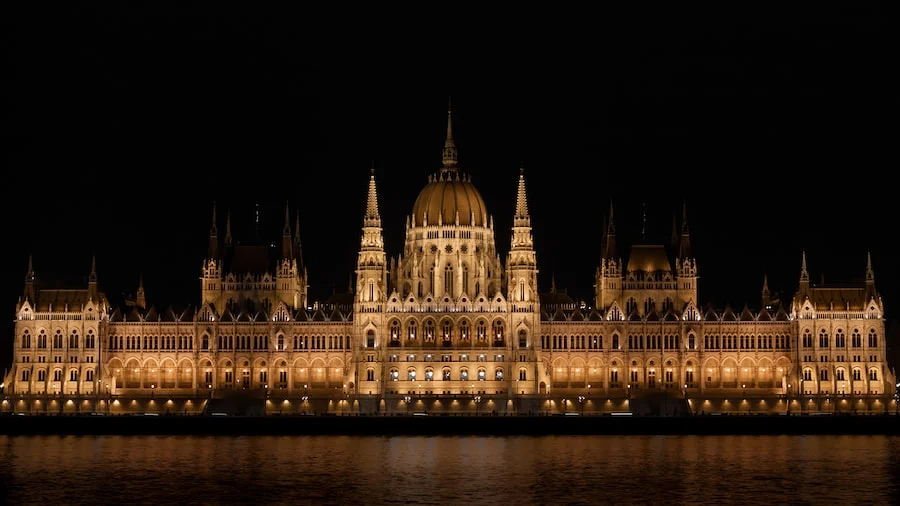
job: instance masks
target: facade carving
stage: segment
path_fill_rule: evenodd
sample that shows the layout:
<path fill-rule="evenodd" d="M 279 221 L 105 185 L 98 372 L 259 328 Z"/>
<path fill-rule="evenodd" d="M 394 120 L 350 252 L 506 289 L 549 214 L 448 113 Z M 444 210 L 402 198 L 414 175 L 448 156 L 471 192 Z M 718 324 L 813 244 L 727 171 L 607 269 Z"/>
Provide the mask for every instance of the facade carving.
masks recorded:
<path fill-rule="evenodd" d="M 701 306 L 698 301 L 699 263 L 692 253 L 687 211 L 670 245 L 638 244 L 619 254 L 612 204 L 604 227 L 593 304 L 578 303 L 554 287 L 540 294 L 524 172 L 519 174 L 509 252 L 503 262 L 498 252 L 493 219 L 471 178 L 459 168 L 449 112 L 441 170 L 430 176 L 406 221 L 404 250 L 390 259 L 385 252 L 374 170 L 370 176 L 354 287 L 323 302 L 309 301 L 306 267 L 303 263 L 298 215 L 292 229 L 288 207 L 280 246 L 234 241 L 228 216 L 221 238 L 214 206 L 207 255 L 201 266 L 200 305 L 179 310 L 150 307 L 141 282 L 132 305 L 113 308 L 98 287 L 96 263 L 92 263 L 87 289 L 43 289 L 29 258 L 24 293 L 16 307 L 14 361 L 5 381 L 4 410 L 42 411 L 91 410 L 199 411 L 208 400 L 241 392 L 266 398 L 267 411 L 313 411 L 394 412 L 406 410 L 522 412 L 713 411 L 878 411 L 894 408 L 895 380 L 885 361 L 884 310 L 869 257 L 864 282 L 857 286 L 811 286 L 803 252 L 797 293 L 789 300 L 773 299 L 764 280 L 760 309 Z"/>

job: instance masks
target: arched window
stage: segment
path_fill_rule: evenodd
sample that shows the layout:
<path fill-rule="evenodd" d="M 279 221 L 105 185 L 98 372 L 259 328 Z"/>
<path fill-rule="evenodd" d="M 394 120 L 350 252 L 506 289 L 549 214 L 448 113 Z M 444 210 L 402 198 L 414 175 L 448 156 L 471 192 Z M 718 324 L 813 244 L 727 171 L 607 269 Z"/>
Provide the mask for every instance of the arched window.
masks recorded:
<path fill-rule="evenodd" d="M 374 330 L 370 329 L 369 329 L 366 334 L 366 344 L 367 348 L 374 348 L 375 346 L 375 335 Z"/>
<path fill-rule="evenodd" d="M 499 381 L 503 380 L 503 369 L 501 368 L 499 368 L 495 370 L 495 380 Z"/>
<path fill-rule="evenodd" d="M 392 320 L 390 324 L 390 332 L 391 340 L 394 341 L 399 340 L 400 328 L 400 324 L 399 320 Z"/>
<path fill-rule="evenodd" d="M 70 381 L 77 381 L 78 379 L 78 370 L 76 369 L 71 369 L 70 372 Z"/>
<path fill-rule="evenodd" d="M 616 350 L 620 349 L 619 336 L 615 333 L 612 337 L 612 349 L 616 349 Z"/>
<path fill-rule="evenodd" d="M 86 371 L 86 381 L 91 382 L 94 380 L 94 371 L 89 369 L 89 370 Z"/>
<path fill-rule="evenodd" d="M 504 337 L 504 326 L 502 320 L 496 320 L 493 325 L 493 336 L 495 341 L 502 341 Z"/>
<path fill-rule="evenodd" d="M 442 336 L 445 341 L 451 341 L 451 336 L 452 324 L 450 320 L 444 320 L 442 324 Z"/>
<path fill-rule="evenodd" d="M 828 372 L 826 369 L 822 369 L 821 371 L 820 369 L 820 380 L 823 381 L 827 381 L 828 379 Z"/>
<path fill-rule="evenodd" d="M 201 345 L 201 349 L 204 350 L 208 350 L 209 348 L 209 336 L 205 334 L 202 336 Z"/>
<path fill-rule="evenodd" d="M 434 326 L 434 322 L 430 319 L 426 321 L 424 327 L 425 337 L 424 335 L 424 340 L 429 341 L 433 341 L 435 336 L 434 335 L 435 331 Z"/>
<path fill-rule="evenodd" d="M 40 370 L 38 370 L 38 376 L 37 380 L 41 382 L 46 381 L 46 370 L 42 369 Z"/>
<path fill-rule="evenodd" d="M 23 334 L 22 336 L 22 340 L 21 347 L 24 348 L 31 348 L 31 336 L 29 332 L 30 331 L 26 329 Z"/>
<path fill-rule="evenodd" d="M 444 276 L 444 283 L 445 293 L 446 293 L 453 297 L 453 267 L 449 264 L 445 267 Z"/>
<path fill-rule="evenodd" d="M 468 381 L 468 373 L 467 369 L 463 368 L 460 372 L 460 380 L 463 381 Z"/>
<path fill-rule="evenodd" d="M 858 329 L 854 329 L 852 333 L 852 347 L 856 348 L 860 348 L 862 346 L 861 343 L 861 335 Z"/>
<path fill-rule="evenodd" d="M 467 264 L 462 266 L 462 294 L 469 295 L 469 286 L 468 282 L 469 282 L 468 278 L 469 276 Z"/>
<path fill-rule="evenodd" d="M 846 347 L 845 336 L 842 330 L 838 329 L 835 335 L 835 347 L 840 348 L 844 348 Z"/>
<path fill-rule="evenodd" d="M 416 373 L 415 369 L 409 369 L 408 372 L 408 381 L 415 381 L 416 377 Z"/>
<path fill-rule="evenodd" d="M 53 343 L 53 348 L 58 349 L 62 349 L 63 347 L 63 337 L 61 331 L 62 330 L 57 330 L 54 336 Z"/>
<path fill-rule="evenodd" d="M 688 343 L 688 349 L 692 350 L 696 349 L 696 346 L 695 337 L 693 334 L 689 334 Z"/>
<path fill-rule="evenodd" d="M 484 341 L 486 338 L 486 334 L 487 328 L 486 324 L 484 320 L 479 320 L 477 325 L 476 332 L 478 341 Z"/>
<path fill-rule="evenodd" d="M 835 379 L 839 381 L 843 381 L 845 379 L 844 374 L 844 369 L 840 368 L 836 370 Z"/>
<path fill-rule="evenodd" d="M 819 339 L 819 347 L 822 348 L 828 348 L 829 346 L 829 341 L 827 332 L 823 328 L 820 332 Z"/>
<path fill-rule="evenodd" d="M 861 370 L 857 368 L 852 369 L 852 379 L 856 381 L 860 381 L 861 379 Z"/>
<path fill-rule="evenodd" d="M 285 350 L 285 339 L 283 335 L 278 335 L 277 340 L 277 350 Z"/>
<path fill-rule="evenodd" d="M 460 339 L 466 342 L 469 338 L 469 324 L 467 320 L 463 320 L 460 324 Z"/>
<path fill-rule="evenodd" d="M 390 370 L 390 377 L 391 381 L 398 381 L 399 379 L 399 371 L 395 368 Z"/>
<path fill-rule="evenodd" d="M 30 370 L 28 369 L 23 369 L 22 372 L 21 381 L 29 381 L 30 377 Z"/>
<path fill-rule="evenodd" d="M 878 379 L 878 374 L 877 369 L 872 368 L 869 372 L 869 380 L 872 381 L 877 381 Z"/>
<path fill-rule="evenodd" d="M 45 331 L 41 328 L 38 338 L 38 348 L 41 349 L 46 349 L 47 347 L 47 337 Z"/>
<path fill-rule="evenodd" d="M 804 331 L 803 338 L 803 347 L 806 348 L 812 348 L 813 346 L 811 333 L 809 329 L 805 329 Z"/>
<path fill-rule="evenodd" d="M 526 348 L 527 346 L 527 334 L 525 330 L 526 329 L 520 329 L 519 334 L 518 332 L 519 340 L 519 347 L 522 348 Z"/>
<path fill-rule="evenodd" d="M 448 381 L 451 380 L 451 372 L 450 368 L 444 368 L 442 371 L 442 377 L 444 381 Z"/>
<path fill-rule="evenodd" d="M 415 320 L 410 320 L 408 324 L 408 339 L 411 340 L 415 340 L 417 335 L 416 322 Z"/>
<path fill-rule="evenodd" d="M 375 290 L 374 281 L 370 280 L 368 285 L 369 291 L 368 300 L 370 301 L 374 301 L 375 299 Z"/>
<path fill-rule="evenodd" d="M 425 380 L 428 381 L 432 381 L 433 379 L 433 370 L 429 368 L 430 369 L 426 369 L 425 374 Z"/>
<path fill-rule="evenodd" d="M 53 381 L 62 381 L 62 370 L 58 369 L 55 369 L 54 372 L 53 377 Z"/>
<path fill-rule="evenodd" d="M 477 374 L 478 376 L 478 381 L 485 381 L 486 379 L 486 371 L 483 369 L 479 369 Z"/>
<path fill-rule="evenodd" d="M 877 341 L 877 335 L 874 329 L 869 330 L 868 339 L 868 347 L 871 348 L 875 348 L 878 346 Z"/>
<path fill-rule="evenodd" d="M 527 371 L 525 368 L 521 368 L 519 371 L 519 380 L 522 381 L 526 381 L 527 379 Z"/>
<path fill-rule="evenodd" d="M 375 373 L 374 369 L 367 369 L 367 381 L 374 381 L 375 379 Z"/>

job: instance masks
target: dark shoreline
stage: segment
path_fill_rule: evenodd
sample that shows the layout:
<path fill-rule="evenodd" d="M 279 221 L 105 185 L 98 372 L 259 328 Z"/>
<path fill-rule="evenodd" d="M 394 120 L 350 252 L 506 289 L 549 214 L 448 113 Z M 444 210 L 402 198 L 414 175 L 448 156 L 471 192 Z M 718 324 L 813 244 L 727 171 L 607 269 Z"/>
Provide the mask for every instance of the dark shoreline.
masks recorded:
<path fill-rule="evenodd" d="M 770 435 L 783 434 L 802 435 L 825 434 L 900 435 L 900 417 L 892 415 L 841 416 L 722 416 L 656 417 L 628 417 L 590 416 L 581 417 L 533 416 L 283 416 L 251 417 L 175 416 L 5 416 L 0 417 L 0 434 L 15 435 L 55 434 L 62 435 L 371 435 L 375 436 L 394 435 L 625 435 L 633 434 L 657 435 Z"/>

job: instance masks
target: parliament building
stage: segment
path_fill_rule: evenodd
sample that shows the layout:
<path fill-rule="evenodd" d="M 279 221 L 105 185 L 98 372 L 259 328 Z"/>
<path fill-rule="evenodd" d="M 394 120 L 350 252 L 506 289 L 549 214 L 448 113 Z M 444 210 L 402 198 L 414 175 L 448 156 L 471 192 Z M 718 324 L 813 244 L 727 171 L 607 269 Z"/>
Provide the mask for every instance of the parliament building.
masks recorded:
<path fill-rule="evenodd" d="M 428 177 L 406 220 L 404 250 L 391 257 L 385 252 L 375 173 L 369 176 L 354 289 L 321 302 L 310 301 L 297 222 L 286 211 L 281 243 L 247 244 L 233 240 L 228 217 L 222 234 L 214 207 L 208 249 L 201 271 L 199 302 L 182 309 L 159 309 L 147 304 L 142 284 L 132 304 L 114 308 L 99 288 L 95 262 L 85 287 L 44 289 L 29 260 L 23 293 L 15 309 L 14 361 L 4 380 L 2 411 L 41 413 L 200 413 L 236 399 L 255 399 L 265 413 L 310 413 L 407 414 L 412 413 L 507 414 L 622 414 L 880 412 L 896 409 L 894 376 L 886 365 L 884 311 L 869 257 L 863 284 L 835 287 L 810 285 L 805 253 L 799 255 L 798 289 L 789 301 L 771 297 L 764 282 L 759 310 L 701 305 L 697 298 L 701 270 L 693 254 L 686 212 L 671 245 L 618 245 L 612 208 L 603 229 L 592 304 L 579 303 L 555 288 L 540 294 L 524 173 L 518 176 L 515 209 L 511 234 L 500 233 L 471 177 L 459 168 L 449 112 L 441 169 Z M 502 259 L 495 244 L 510 237 L 509 253 Z"/>

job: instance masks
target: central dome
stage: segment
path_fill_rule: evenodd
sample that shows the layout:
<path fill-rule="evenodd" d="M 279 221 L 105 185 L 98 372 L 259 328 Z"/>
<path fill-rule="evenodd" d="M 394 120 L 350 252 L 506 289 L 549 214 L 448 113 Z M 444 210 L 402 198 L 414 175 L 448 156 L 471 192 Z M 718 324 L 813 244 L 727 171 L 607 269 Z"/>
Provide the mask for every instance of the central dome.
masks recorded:
<path fill-rule="evenodd" d="M 428 184 L 423 188 L 415 202 L 413 209 L 413 215 L 416 226 L 438 226 L 439 222 L 445 225 L 455 224 L 458 215 L 460 225 L 469 226 L 486 226 L 487 211 L 483 198 L 470 180 L 463 176 L 451 173 L 445 173 L 438 177 L 431 178 Z"/>

